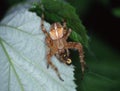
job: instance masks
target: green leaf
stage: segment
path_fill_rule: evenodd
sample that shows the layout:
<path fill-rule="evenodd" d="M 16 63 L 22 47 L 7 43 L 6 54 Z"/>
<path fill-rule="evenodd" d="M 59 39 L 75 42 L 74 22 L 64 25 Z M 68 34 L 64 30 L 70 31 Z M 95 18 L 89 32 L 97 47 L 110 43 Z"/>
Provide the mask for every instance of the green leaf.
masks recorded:
<path fill-rule="evenodd" d="M 70 37 L 71 39 L 75 41 L 78 40 L 80 40 L 76 42 L 80 42 L 86 47 L 88 47 L 88 38 L 85 27 L 84 27 L 79 18 L 77 14 L 76 13 L 75 8 L 73 7 L 69 4 L 65 2 L 58 0 L 42 0 L 42 2 L 40 4 L 38 3 L 33 6 L 35 7 L 30 9 L 30 10 L 36 12 L 40 17 L 41 15 L 44 11 L 45 16 L 45 20 L 51 23 L 56 22 L 61 22 L 64 18 L 67 22 L 67 27 L 72 29 L 75 33 L 76 31 L 76 35 L 74 36 L 78 36 L 78 35 L 81 37 L 77 37 L 81 39 L 75 39 L 75 37 L 71 36 Z"/>
<path fill-rule="evenodd" d="M 58 77 L 55 72 L 51 67 L 47 70 L 46 63 L 46 50 L 45 37 L 40 27 L 40 18 L 34 13 L 28 12 L 28 10 L 23 8 L 24 9 L 19 9 L 13 12 L 8 14 L 2 21 L 0 24 L 0 91 L 57 91 L 76 91 L 76 86 L 73 80 L 74 80 L 74 76 L 73 70 L 74 72 L 74 68 L 72 65 L 70 66 L 65 65 L 60 62 L 53 56 L 51 61 L 55 64 L 59 71 L 64 81 L 61 81 Z M 49 30 L 50 25 L 47 23 L 45 23 L 45 27 Z"/>

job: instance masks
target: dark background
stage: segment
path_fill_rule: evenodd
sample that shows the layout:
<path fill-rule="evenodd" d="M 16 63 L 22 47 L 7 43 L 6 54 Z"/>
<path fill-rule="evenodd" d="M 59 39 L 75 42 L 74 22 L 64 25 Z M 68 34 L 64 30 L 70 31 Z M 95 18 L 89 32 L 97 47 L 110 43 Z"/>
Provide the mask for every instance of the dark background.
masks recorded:
<path fill-rule="evenodd" d="M 90 29 L 92 30 L 88 32 L 93 33 L 97 34 L 97 36 L 99 36 L 102 40 L 115 49 L 120 51 L 120 36 L 119 38 L 120 34 L 120 18 L 115 17 L 112 13 L 112 11 L 111 13 L 112 9 L 118 7 L 120 4 L 120 0 L 119 1 L 119 2 L 115 0 L 111 0 L 111 1 L 107 7 L 104 6 L 97 2 L 95 2 L 91 8 L 92 9 L 88 12 L 90 12 L 87 17 L 87 14 L 86 17 L 83 18 L 83 22 L 85 26 L 89 29 Z"/>

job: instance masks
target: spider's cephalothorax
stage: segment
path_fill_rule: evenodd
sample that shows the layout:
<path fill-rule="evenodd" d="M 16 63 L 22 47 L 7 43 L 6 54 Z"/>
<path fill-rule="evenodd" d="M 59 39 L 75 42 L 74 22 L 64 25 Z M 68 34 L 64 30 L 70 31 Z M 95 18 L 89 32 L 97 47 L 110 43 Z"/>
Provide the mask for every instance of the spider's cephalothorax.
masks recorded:
<path fill-rule="evenodd" d="M 66 26 L 66 22 L 62 23 L 64 24 L 62 26 L 61 24 L 57 22 L 58 23 L 54 23 L 52 24 L 49 32 L 47 32 L 44 26 L 44 15 L 42 15 L 41 26 L 41 28 L 44 33 L 46 37 L 45 39 L 46 43 L 47 47 L 48 45 L 49 50 L 46 56 L 47 60 L 47 67 L 49 67 L 49 65 L 54 69 L 57 74 L 59 78 L 59 79 L 63 81 L 63 79 L 62 79 L 58 70 L 56 66 L 52 63 L 51 58 L 54 55 L 56 55 L 57 58 L 61 60 L 60 61 L 66 64 L 71 64 L 71 59 L 69 57 L 69 53 L 68 49 L 77 49 L 79 53 L 80 60 L 82 72 L 83 75 L 84 73 L 84 68 L 86 64 L 83 58 L 84 58 L 83 49 L 82 45 L 80 43 L 74 42 L 68 42 L 66 41 L 71 32 L 71 29 L 67 29 Z"/>

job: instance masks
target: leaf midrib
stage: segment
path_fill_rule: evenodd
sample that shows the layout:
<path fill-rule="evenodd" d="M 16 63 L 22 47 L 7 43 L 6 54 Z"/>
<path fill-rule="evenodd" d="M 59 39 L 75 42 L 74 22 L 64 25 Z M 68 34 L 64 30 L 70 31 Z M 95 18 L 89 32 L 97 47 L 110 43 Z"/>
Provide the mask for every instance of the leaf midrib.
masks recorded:
<path fill-rule="evenodd" d="M 19 84 L 21 88 L 21 91 L 25 91 L 21 81 L 17 73 L 13 64 L 7 51 L 4 46 L 4 45 L 1 40 L 0 38 L 0 43 L 3 49 L 3 50 L 6 55 L 8 59 L 9 63 L 11 66 L 15 74 Z M 9 81 L 10 83 L 10 78 Z M 9 88 L 9 90 L 10 90 L 10 89 Z"/>

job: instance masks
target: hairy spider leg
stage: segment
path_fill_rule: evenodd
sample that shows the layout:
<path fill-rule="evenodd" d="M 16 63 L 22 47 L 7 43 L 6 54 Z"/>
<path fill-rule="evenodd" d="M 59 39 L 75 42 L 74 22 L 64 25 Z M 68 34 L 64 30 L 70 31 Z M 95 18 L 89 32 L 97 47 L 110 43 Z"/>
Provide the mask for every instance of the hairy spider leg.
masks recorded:
<path fill-rule="evenodd" d="M 70 28 L 66 31 L 66 34 L 64 34 L 64 39 L 67 40 L 72 31 Z M 68 48 L 65 49 L 67 53 L 67 56 L 69 56 L 70 52 L 69 54 Z"/>
<path fill-rule="evenodd" d="M 63 26 L 65 39 L 67 40 L 67 39 L 71 32 L 71 31 L 70 27 L 68 30 L 67 27 L 66 22 L 63 18 L 62 22 L 63 20 L 63 25 L 62 23 Z"/>
<path fill-rule="evenodd" d="M 51 66 L 53 70 L 55 70 L 56 73 L 61 81 L 64 81 L 61 77 L 59 72 L 56 66 L 51 62 L 51 57 L 55 54 L 51 52 L 50 51 L 47 55 L 47 63 L 48 63 L 47 67 L 48 69 L 49 65 Z"/>
<path fill-rule="evenodd" d="M 46 36 L 50 36 L 49 35 L 44 26 L 44 14 L 42 14 L 41 19 L 41 28 L 43 32 Z"/>
<path fill-rule="evenodd" d="M 67 40 L 70 35 L 72 31 L 70 28 L 66 31 L 66 34 L 64 34 L 64 39 Z"/>
<path fill-rule="evenodd" d="M 63 24 L 62 23 L 64 30 L 67 30 L 67 28 L 65 19 L 62 20 Z"/>
<path fill-rule="evenodd" d="M 82 77 L 83 77 L 85 69 L 86 64 L 84 60 L 84 54 L 82 45 L 80 43 L 72 42 L 68 42 L 66 47 L 69 49 L 77 49 L 79 53 L 80 60 L 82 72 Z"/>

